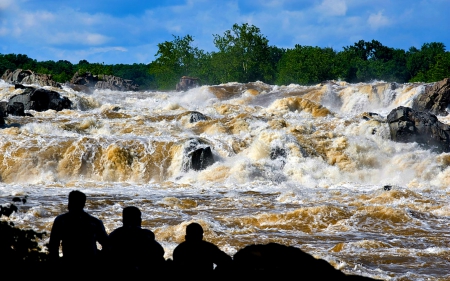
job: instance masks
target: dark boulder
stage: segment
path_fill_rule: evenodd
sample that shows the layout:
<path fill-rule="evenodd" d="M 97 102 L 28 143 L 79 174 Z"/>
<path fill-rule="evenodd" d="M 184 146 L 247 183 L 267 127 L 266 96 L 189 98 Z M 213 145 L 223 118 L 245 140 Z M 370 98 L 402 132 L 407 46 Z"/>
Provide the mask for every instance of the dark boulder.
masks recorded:
<path fill-rule="evenodd" d="M 176 91 L 186 91 L 192 88 L 198 87 L 199 85 L 199 78 L 184 76 L 182 77 L 181 77 L 180 81 L 176 86 Z"/>
<path fill-rule="evenodd" d="M 38 89 L 31 87 L 26 87 L 23 93 L 16 95 L 12 96 L 8 102 L 8 113 L 15 115 L 9 110 L 14 110 L 15 113 L 17 107 L 16 103 L 22 103 L 25 110 L 45 111 L 51 109 L 56 111 L 60 111 L 64 109 L 70 109 L 73 103 L 66 97 L 61 96 L 60 94 L 54 91 L 43 89 Z"/>
<path fill-rule="evenodd" d="M 6 101 L 0 101 L 0 116 L 3 117 L 7 117 L 8 113 L 8 102 Z"/>
<path fill-rule="evenodd" d="M 441 115 L 445 116 L 448 115 L 447 110 L 450 104 L 450 78 L 446 78 L 438 82 L 437 82 L 431 86 L 426 86 L 424 93 L 417 97 L 413 104 L 412 108 L 416 110 L 421 111 L 429 112 L 436 115 Z"/>
<path fill-rule="evenodd" d="M 8 114 L 15 116 L 26 116 L 26 115 L 24 111 L 24 104 L 20 102 L 12 102 L 10 105 L 9 103 L 7 108 Z"/>
<path fill-rule="evenodd" d="M 191 139 L 185 143 L 184 148 L 183 161 L 182 166 L 182 170 L 186 172 L 192 169 L 196 171 L 203 170 L 214 163 L 214 158 L 210 146 L 202 143 L 197 139 Z"/>
<path fill-rule="evenodd" d="M 392 110 L 387 117 L 388 124 L 389 124 L 391 139 L 397 142 L 416 142 L 428 148 L 430 148 L 438 152 L 450 152 L 450 126 L 438 121 L 437 117 L 430 113 L 417 111 L 407 107 L 401 106 Z"/>
<path fill-rule="evenodd" d="M 374 280 L 369 278 L 344 274 L 344 273 L 336 269 L 325 260 L 317 259 L 297 248 L 291 246 L 287 246 L 275 243 L 271 243 L 264 245 L 250 245 L 238 251 L 233 258 L 233 265 L 237 275 L 243 279 L 251 278 L 247 280 L 255 280 L 259 279 L 268 280 L 274 278 L 274 280 L 287 280 L 292 278 L 302 280 Z"/>
<path fill-rule="evenodd" d="M 206 121 L 207 119 L 207 117 L 203 114 L 199 112 L 195 111 L 191 111 L 193 112 L 190 112 L 190 117 L 189 122 L 191 123 L 195 123 L 201 121 Z"/>
<path fill-rule="evenodd" d="M 17 69 L 13 71 L 8 69 L 1 77 L 5 82 L 13 84 L 36 84 L 40 86 L 48 86 L 61 88 L 61 85 L 53 80 L 51 75 L 34 73 L 32 70 L 27 70 Z"/>

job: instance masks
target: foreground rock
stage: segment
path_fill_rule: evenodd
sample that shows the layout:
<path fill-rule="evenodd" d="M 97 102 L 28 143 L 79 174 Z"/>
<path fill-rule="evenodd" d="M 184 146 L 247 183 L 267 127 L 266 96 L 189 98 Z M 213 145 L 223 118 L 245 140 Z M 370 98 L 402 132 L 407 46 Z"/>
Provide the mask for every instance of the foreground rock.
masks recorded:
<path fill-rule="evenodd" d="M 427 86 L 424 93 L 415 100 L 413 104 L 413 109 L 421 111 L 429 112 L 436 115 L 441 115 L 445 116 L 448 115 L 447 109 L 450 104 L 450 78 L 445 78 L 431 86 Z"/>
<path fill-rule="evenodd" d="M 188 90 L 199 86 L 199 78 L 192 77 L 186 76 L 182 76 L 179 83 L 177 83 L 176 87 L 176 91 L 186 91 Z"/>
<path fill-rule="evenodd" d="M 416 142 L 428 148 L 430 148 L 438 152 L 450 152 L 450 126 L 439 121 L 435 115 L 425 112 L 420 112 L 407 107 L 400 106 L 390 112 L 387 118 L 390 130 L 391 139 L 398 142 Z"/>
<path fill-rule="evenodd" d="M 247 246 L 236 253 L 233 258 L 233 264 L 236 272 L 235 277 L 240 280 L 256 280 L 260 279 L 267 280 L 271 279 L 276 280 L 286 280 L 290 279 L 297 280 L 375 280 L 370 278 L 353 275 L 347 275 L 336 269 L 325 260 L 317 259 L 297 248 L 274 243 L 270 243 L 266 245 L 253 245 Z"/>
<path fill-rule="evenodd" d="M 124 79 L 116 76 L 110 75 L 103 75 L 101 76 L 93 75 L 89 72 L 84 73 L 80 75 L 77 71 L 72 78 L 69 84 L 66 85 L 77 91 L 87 92 L 91 92 L 95 89 L 107 89 L 117 91 L 135 91 L 139 90 L 139 85 L 135 83 L 131 80 Z"/>
<path fill-rule="evenodd" d="M 66 97 L 61 96 L 60 94 L 54 91 L 44 89 L 40 89 L 32 87 L 24 87 L 20 85 L 16 85 L 16 88 L 24 88 L 24 92 L 20 94 L 13 96 L 9 99 L 7 109 L 7 113 L 12 115 L 23 116 L 25 115 L 24 110 L 45 111 L 51 109 L 56 111 L 60 111 L 64 109 L 70 109 L 73 103 Z"/>
<path fill-rule="evenodd" d="M 61 88 L 60 84 L 52 80 L 52 75 L 34 73 L 33 71 L 27 70 L 17 69 L 13 71 L 8 69 L 4 73 L 1 78 L 6 82 L 12 84 L 36 84 L 43 87 L 46 86 L 56 87 Z"/>

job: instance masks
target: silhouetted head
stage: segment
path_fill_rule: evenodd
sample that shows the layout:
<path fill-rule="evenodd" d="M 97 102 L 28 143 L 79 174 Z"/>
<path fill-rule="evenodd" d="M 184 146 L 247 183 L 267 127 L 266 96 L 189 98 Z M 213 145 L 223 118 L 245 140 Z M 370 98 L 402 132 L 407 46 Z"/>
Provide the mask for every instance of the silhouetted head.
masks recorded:
<path fill-rule="evenodd" d="M 69 211 L 73 211 L 77 212 L 78 211 L 82 211 L 85 205 L 86 201 L 86 195 L 82 192 L 76 190 L 69 192 L 68 207 Z"/>
<path fill-rule="evenodd" d="M 203 238 L 203 229 L 201 225 L 197 223 L 190 223 L 186 228 L 186 233 L 185 237 L 186 241 L 201 241 Z"/>
<path fill-rule="evenodd" d="M 130 206 L 129 207 L 125 207 L 123 210 L 123 225 L 126 226 L 139 226 L 140 228 L 142 220 L 141 219 L 141 212 L 138 207 Z"/>

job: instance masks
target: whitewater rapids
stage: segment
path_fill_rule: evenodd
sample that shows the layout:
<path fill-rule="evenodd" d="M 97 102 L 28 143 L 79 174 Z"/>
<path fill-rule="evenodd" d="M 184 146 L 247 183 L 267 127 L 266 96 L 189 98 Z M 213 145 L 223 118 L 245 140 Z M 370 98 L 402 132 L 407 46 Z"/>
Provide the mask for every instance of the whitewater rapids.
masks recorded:
<path fill-rule="evenodd" d="M 397 106 L 411 106 L 414 99 L 425 90 L 425 83 L 403 84 L 379 82 L 355 84 L 333 81 L 313 86 L 290 85 L 274 86 L 259 82 L 243 84 L 237 83 L 200 87 L 184 92 L 119 92 L 98 89 L 92 94 L 79 93 L 67 88 L 60 89 L 50 88 L 73 100 L 73 110 L 30 112 L 34 117 L 7 116 L 6 126 L 0 129 L 0 204 L 6 204 L 15 196 L 28 198 L 26 204 L 18 204 L 20 211 L 7 218 L 19 226 L 49 233 L 55 216 L 66 211 L 68 193 L 75 188 L 88 195 L 87 211 L 103 220 L 108 233 L 121 225 L 121 213 L 124 206 L 137 206 L 143 211 L 143 226 L 152 230 L 170 258 L 176 245 L 184 240 L 184 227 L 194 220 L 204 226 L 206 238 L 231 255 L 248 244 L 275 242 L 298 247 L 318 258 L 324 259 L 345 272 L 389 280 L 448 280 L 450 264 L 450 153 L 437 154 L 414 143 L 396 143 L 391 141 L 385 116 Z M 215 163 L 203 171 L 183 170 L 184 145 L 194 138 L 211 147 Z M 0 101 L 23 91 L 0 80 Z M 190 123 L 190 117 L 193 110 L 205 114 L 206 120 Z M 450 117 L 437 116 L 442 123 L 450 124 Z"/>

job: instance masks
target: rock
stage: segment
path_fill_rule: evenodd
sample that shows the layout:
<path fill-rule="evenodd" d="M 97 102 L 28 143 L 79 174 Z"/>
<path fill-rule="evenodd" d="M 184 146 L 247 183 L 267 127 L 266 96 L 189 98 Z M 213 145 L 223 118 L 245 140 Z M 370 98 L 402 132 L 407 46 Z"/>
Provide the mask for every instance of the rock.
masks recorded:
<path fill-rule="evenodd" d="M 387 117 L 388 124 L 389 124 L 391 139 L 398 142 L 416 142 L 428 148 L 433 149 L 438 152 L 450 152 L 450 126 L 438 121 L 437 117 L 430 113 L 417 111 L 407 107 L 401 106 L 392 110 Z"/>
<path fill-rule="evenodd" d="M 176 91 L 186 91 L 192 88 L 198 87 L 199 85 L 199 78 L 192 77 L 186 76 L 182 76 L 179 83 L 177 83 L 176 87 Z"/>
<path fill-rule="evenodd" d="M 191 111 L 193 112 L 190 112 L 190 117 L 189 122 L 191 123 L 195 123 L 201 121 L 206 121 L 207 119 L 207 117 L 203 114 L 199 112 L 195 111 Z"/>
<path fill-rule="evenodd" d="M 132 80 L 128 80 L 120 78 L 120 77 L 109 75 L 104 75 L 102 80 L 100 80 L 96 83 L 95 88 L 98 89 L 108 89 L 118 91 L 136 91 L 139 89 L 139 85 L 135 84 Z"/>
<path fill-rule="evenodd" d="M 427 86 L 424 93 L 419 96 L 413 103 L 412 108 L 416 110 L 421 111 L 429 112 L 436 115 L 441 115 L 445 116 L 448 115 L 447 109 L 450 104 L 450 78 L 445 78 L 431 86 Z"/>
<path fill-rule="evenodd" d="M 78 85 L 82 85 L 87 87 L 94 88 L 96 84 L 98 81 L 98 77 L 93 75 L 89 72 L 85 72 L 84 74 L 80 74 L 77 72 L 76 72 L 70 81 L 70 84 Z"/>
<path fill-rule="evenodd" d="M 8 109 L 7 107 L 8 114 L 16 116 L 26 116 L 26 115 L 24 111 L 24 104 L 21 102 L 13 102 L 10 104 L 8 104 Z"/>
<path fill-rule="evenodd" d="M 274 280 L 286 280 L 291 279 L 293 275 L 296 279 L 305 280 L 374 280 L 369 278 L 350 275 L 346 275 L 342 272 L 336 269 L 325 260 L 317 259 L 297 248 L 291 246 L 287 246 L 275 243 L 271 243 L 264 245 L 250 245 L 238 251 L 233 258 L 233 264 L 237 274 L 242 280 L 246 277 L 250 278 L 247 280 L 257 280 L 261 278 L 264 280 L 269 280 L 269 278 L 276 277 Z"/>
<path fill-rule="evenodd" d="M 60 111 L 64 109 L 70 109 L 73 103 L 66 97 L 61 96 L 60 94 L 54 91 L 43 89 L 38 89 L 31 87 L 26 87 L 23 93 L 13 96 L 9 99 L 8 104 L 8 113 L 14 115 L 21 114 L 20 107 L 17 103 L 23 104 L 23 109 L 26 110 L 45 111 L 51 109 L 56 111 Z M 17 116 L 23 116 L 22 114 Z M 11 113 L 14 112 L 15 114 Z"/>
<path fill-rule="evenodd" d="M 197 139 L 191 139 L 185 143 L 184 148 L 183 161 L 182 166 L 182 170 L 186 172 L 192 169 L 196 171 L 203 170 L 214 163 L 214 158 L 210 146 L 202 143 Z"/>
<path fill-rule="evenodd" d="M 7 117 L 8 113 L 8 102 L 6 101 L 0 101 L 0 116 L 3 117 Z"/>
<path fill-rule="evenodd" d="M 88 93 L 93 91 L 93 89 L 106 89 L 118 91 L 136 91 L 139 89 L 139 85 L 136 84 L 131 80 L 124 79 L 116 76 L 110 75 L 104 75 L 100 76 L 93 75 L 89 72 L 82 74 L 76 72 L 69 83 L 65 85 L 77 91 L 80 91 Z"/>
<path fill-rule="evenodd" d="M 12 71 L 8 69 L 1 77 L 5 82 L 13 84 L 36 84 L 43 87 L 46 86 L 61 88 L 61 85 L 53 80 L 51 75 L 34 73 L 33 71 L 29 70 L 15 69 L 17 70 Z"/>

